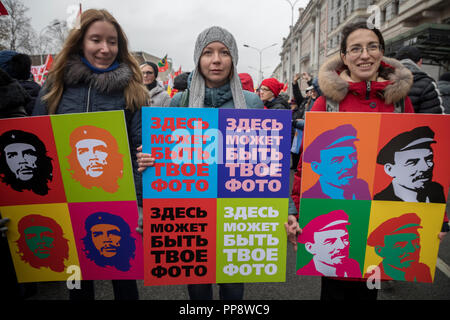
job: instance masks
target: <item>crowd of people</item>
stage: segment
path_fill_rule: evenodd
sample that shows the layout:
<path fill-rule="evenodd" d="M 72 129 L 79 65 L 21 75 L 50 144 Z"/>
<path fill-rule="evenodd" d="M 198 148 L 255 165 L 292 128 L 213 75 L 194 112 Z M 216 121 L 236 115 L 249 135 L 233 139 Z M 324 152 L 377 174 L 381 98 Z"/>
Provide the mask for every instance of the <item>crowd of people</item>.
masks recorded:
<path fill-rule="evenodd" d="M 254 109 L 284 109 L 292 111 L 291 154 L 295 176 L 286 228 L 289 240 L 296 249 L 298 235 L 302 232 L 298 223 L 303 147 L 302 141 L 305 113 L 311 111 L 436 113 L 450 113 L 450 73 L 443 74 L 437 82 L 421 69 L 422 57 L 418 48 L 407 47 L 397 52 L 396 59 L 384 57 L 384 40 L 380 31 L 363 23 L 349 25 L 344 28 L 339 56 L 331 58 L 321 66 L 317 78 L 305 73 L 295 75 L 292 80 L 292 100 L 283 90 L 284 84 L 274 78 L 264 79 L 256 89 L 249 74 L 237 73 L 238 47 L 232 34 L 223 28 L 215 26 L 206 29 L 198 35 L 194 48 L 195 69 L 175 77 L 174 86 L 179 92 L 171 98 L 158 80 L 158 66 L 149 60 L 139 66 L 129 51 L 126 36 L 118 21 L 106 10 L 89 9 L 82 13 L 80 28 L 71 31 L 55 61 L 42 88 L 33 81 L 30 72 L 31 61 L 27 55 L 11 51 L 0 51 L 0 117 L 4 118 L 117 110 L 124 110 L 132 160 L 138 205 L 142 215 L 142 172 L 156 163 L 151 154 L 142 153 L 141 124 L 141 106 Z M 365 282 L 322 277 L 321 299 L 377 299 L 377 290 L 368 290 Z M 113 280 L 115 299 L 140 299 L 135 280 Z M 15 280 L 13 265 L 2 263 L 4 279 L 1 290 L 24 296 Z M 237 300 L 244 298 L 244 283 L 219 284 L 221 298 Z M 213 286 L 209 284 L 188 284 L 189 298 L 194 299 L 212 299 Z M 95 299 L 93 281 L 83 281 L 81 290 L 70 290 L 70 299 Z M 5 237 L 1 237 L 1 261 L 11 261 Z M 0 223 L 1 231 L 7 230 L 9 220 L 5 216 Z M 300 89 L 302 82 L 306 89 L 304 95 Z M 367 88 L 367 82 L 371 82 L 373 90 Z"/>

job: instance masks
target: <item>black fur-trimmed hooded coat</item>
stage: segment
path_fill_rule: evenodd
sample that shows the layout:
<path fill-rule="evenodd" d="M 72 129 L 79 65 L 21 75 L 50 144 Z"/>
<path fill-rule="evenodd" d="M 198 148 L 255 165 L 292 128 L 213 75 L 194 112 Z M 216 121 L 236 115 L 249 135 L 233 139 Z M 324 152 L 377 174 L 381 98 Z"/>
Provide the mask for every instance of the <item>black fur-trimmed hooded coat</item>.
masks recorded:
<path fill-rule="evenodd" d="M 414 81 L 408 94 L 414 107 L 415 113 L 423 113 L 442 114 L 444 111 L 441 95 L 438 89 L 437 84 L 426 72 L 422 71 L 416 63 L 409 59 L 404 59 L 399 61 L 412 72 Z"/>
<path fill-rule="evenodd" d="M 18 81 L 10 77 L 5 71 L 0 68 L 0 118 L 6 118 L 23 117 L 27 115 L 25 109 L 25 105 L 30 101 L 30 97 L 27 93 L 18 82 Z"/>

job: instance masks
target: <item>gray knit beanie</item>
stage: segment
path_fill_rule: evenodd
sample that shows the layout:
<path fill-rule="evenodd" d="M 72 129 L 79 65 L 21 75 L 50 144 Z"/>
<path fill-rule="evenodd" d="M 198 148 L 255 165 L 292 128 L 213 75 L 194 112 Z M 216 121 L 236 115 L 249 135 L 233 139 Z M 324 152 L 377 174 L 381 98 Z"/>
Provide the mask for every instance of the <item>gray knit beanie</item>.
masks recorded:
<path fill-rule="evenodd" d="M 238 51 L 236 42 L 232 34 L 225 29 L 217 26 L 213 26 L 200 33 L 197 39 L 194 51 L 194 62 L 196 67 L 193 72 L 189 90 L 190 91 L 189 98 L 189 107 L 204 107 L 205 85 L 205 81 L 198 68 L 202 51 L 207 45 L 213 42 L 221 42 L 227 47 L 231 54 L 233 66 L 232 75 L 230 82 L 230 86 L 234 103 L 236 109 L 245 109 L 247 108 L 241 84 L 236 67 L 238 60 Z"/>

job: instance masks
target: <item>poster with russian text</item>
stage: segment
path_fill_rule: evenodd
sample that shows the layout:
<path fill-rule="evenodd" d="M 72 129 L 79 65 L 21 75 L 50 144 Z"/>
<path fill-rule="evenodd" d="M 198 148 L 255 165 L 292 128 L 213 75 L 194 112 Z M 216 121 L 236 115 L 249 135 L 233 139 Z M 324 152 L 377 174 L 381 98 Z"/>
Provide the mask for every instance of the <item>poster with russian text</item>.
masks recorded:
<path fill-rule="evenodd" d="M 143 279 L 142 235 L 136 232 L 138 213 L 128 138 L 123 111 L 90 113 L 43 116 L 0 120 L 0 191 L 2 195 L 0 202 L 0 213 L 3 218 L 9 218 L 7 237 L 18 282 L 64 281 L 70 279 L 87 280 L 110 279 Z"/>
<path fill-rule="evenodd" d="M 291 112 L 286 110 L 249 110 L 198 108 L 163 108 L 145 107 L 142 112 L 143 152 L 152 154 L 155 159 L 155 166 L 147 168 L 143 174 L 144 216 L 144 285 L 256 282 L 285 282 L 286 256 L 286 233 L 284 227 L 287 217 L 289 190 L 290 140 Z"/>
<path fill-rule="evenodd" d="M 439 233 L 443 227 L 447 197 L 450 179 L 450 140 L 450 115 L 310 112 L 306 114 L 299 221 L 302 232 L 298 237 L 297 274 L 345 278 L 366 278 L 370 281 L 389 280 L 416 282 L 433 282 L 439 245 Z"/>

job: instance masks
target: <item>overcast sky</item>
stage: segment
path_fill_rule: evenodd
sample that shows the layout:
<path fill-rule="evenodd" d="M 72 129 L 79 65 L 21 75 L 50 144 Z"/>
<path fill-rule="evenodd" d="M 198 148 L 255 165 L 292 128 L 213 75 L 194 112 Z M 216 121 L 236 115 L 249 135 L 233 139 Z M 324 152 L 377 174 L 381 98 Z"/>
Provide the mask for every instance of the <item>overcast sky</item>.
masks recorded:
<path fill-rule="evenodd" d="M 83 10 L 91 8 L 103 8 L 111 12 L 121 25 L 128 37 L 130 46 L 132 51 L 144 51 L 162 58 L 166 54 L 173 60 L 174 68 L 178 69 L 180 65 L 184 71 L 190 71 L 194 67 L 193 56 L 193 49 L 197 35 L 206 28 L 215 25 L 223 27 L 232 33 L 237 41 L 239 52 L 238 72 L 246 72 L 251 74 L 255 82 L 258 80 L 259 54 L 257 50 L 242 47 L 246 44 L 261 49 L 276 43 L 277 45 L 262 51 L 262 67 L 265 77 L 268 77 L 280 62 L 280 53 L 283 37 L 287 37 L 291 20 L 291 5 L 286 0 L 132 0 L 29 0 L 21 0 L 29 10 L 27 14 L 31 19 L 31 24 L 38 34 L 53 19 L 65 20 L 70 16 L 67 12 L 68 7 L 76 5 L 81 2 Z M 308 0 L 300 0 L 295 4 L 294 13 L 294 24 L 298 17 L 298 8 L 307 6 Z M 289 0 L 292 4 L 296 0 Z"/>

